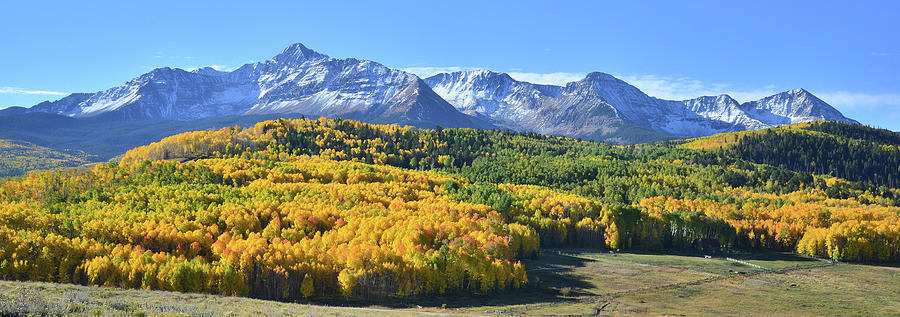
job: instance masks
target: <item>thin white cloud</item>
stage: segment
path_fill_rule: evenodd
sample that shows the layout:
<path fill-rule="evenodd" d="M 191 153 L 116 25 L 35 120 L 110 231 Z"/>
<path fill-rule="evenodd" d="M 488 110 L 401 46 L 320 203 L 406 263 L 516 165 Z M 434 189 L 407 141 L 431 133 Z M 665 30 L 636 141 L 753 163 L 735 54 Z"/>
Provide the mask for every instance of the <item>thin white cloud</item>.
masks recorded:
<path fill-rule="evenodd" d="M 0 94 L 9 94 L 32 95 L 66 95 L 66 93 L 62 92 L 49 91 L 39 90 L 30 90 L 22 88 L 12 87 L 0 87 Z"/>
<path fill-rule="evenodd" d="M 218 71 L 227 71 L 231 69 L 225 65 L 209 65 L 208 67 Z"/>
<path fill-rule="evenodd" d="M 190 66 L 178 67 L 187 71 L 194 71 L 199 69 L 202 68 L 208 67 L 213 69 L 217 71 L 225 72 L 232 71 L 236 69 L 235 67 L 229 67 L 225 65 L 212 65 L 202 66 L 200 67 L 193 65 Z"/>
<path fill-rule="evenodd" d="M 895 111 L 900 110 L 900 94 L 877 94 L 857 93 L 842 91 L 837 92 L 815 94 L 821 99 L 834 106 L 848 108 L 862 108 L 875 109 L 873 108 L 884 109 L 889 108 Z"/>
<path fill-rule="evenodd" d="M 777 89 L 772 85 L 748 89 L 735 89 L 732 84 L 722 83 L 709 83 L 685 77 L 669 77 L 649 75 L 640 75 L 636 76 L 618 76 L 623 80 L 637 87 L 649 95 L 663 99 L 684 100 L 706 95 L 715 95 L 726 94 L 741 102 L 756 100 L 778 93 L 787 89 Z M 842 91 L 834 92 L 812 92 L 818 97 L 829 104 L 840 109 L 864 108 L 895 109 L 900 108 L 900 93 L 876 94 Z"/>
<path fill-rule="evenodd" d="M 727 94 L 733 98 L 741 102 L 755 100 L 778 93 L 774 86 L 770 85 L 751 89 L 736 89 L 733 85 L 726 83 L 709 83 L 688 77 L 677 77 L 650 75 L 629 75 L 625 76 L 615 76 L 637 87 L 647 94 L 659 98 L 673 100 L 685 100 L 703 96 L 713 96 Z"/>
<path fill-rule="evenodd" d="M 732 84 L 724 83 L 709 83 L 686 77 L 672 77 L 649 75 L 633 75 L 629 76 L 616 76 L 637 87 L 649 95 L 660 98 L 674 100 L 683 100 L 695 98 L 701 96 L 726 94 L 740 102 L 755 101 L 781 92 L 787 89 L 778 89 L 773 85 L 747 89 L 736 89 Z M 892 115 L 900 110 L 900 94 L 877 94 L 841 91 L 835 92 L 811 92 L 827 103 L 839 109 L 845 110 L 856 109 L 875 109 L 890 110 Z"/>

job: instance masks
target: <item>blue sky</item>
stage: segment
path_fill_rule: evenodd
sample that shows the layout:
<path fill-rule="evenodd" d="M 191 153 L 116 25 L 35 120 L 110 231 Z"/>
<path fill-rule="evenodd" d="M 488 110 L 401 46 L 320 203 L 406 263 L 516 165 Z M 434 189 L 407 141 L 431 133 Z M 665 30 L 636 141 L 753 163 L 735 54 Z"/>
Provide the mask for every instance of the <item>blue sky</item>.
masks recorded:
<path fill-rule="evenodd" d="M 849 116 L 869 125 L 900 131 L 900 1 L 757 1 L 741 3 L 728 1 L 542 1 L 421 1 L 379 2 L 321 1 L 317 3 L 253 1 L 235 3 L 226 1 L 78 2 L 17 1 L 4 3 L 0 12 L 0 107 L 16 105 L 30 106 L 44 100 L 55 100 L 70 92 L 94 92 L 121 84 L 153 68 L 166 66 L 188 68 L 214 65 L 222 69 L 231 69 L 247 62 L 267 60 L 295 41 L 332 57 L 369 59 L 424 75 L 443 70 L 485 68 L 510 73 L 518 79 L 554 84 L 575 80 L 592 71 L 610 72 L 654 96 L 677 99 L 728 92 L 740 102 L 795 88 L 806 88 Z"/>

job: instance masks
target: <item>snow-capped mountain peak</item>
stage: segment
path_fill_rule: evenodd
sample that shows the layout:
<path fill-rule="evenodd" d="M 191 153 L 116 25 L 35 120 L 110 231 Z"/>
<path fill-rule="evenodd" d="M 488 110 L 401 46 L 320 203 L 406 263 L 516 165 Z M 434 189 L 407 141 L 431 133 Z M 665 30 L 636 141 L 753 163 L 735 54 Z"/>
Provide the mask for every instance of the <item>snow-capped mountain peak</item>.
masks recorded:
<path fill-rule="evenodd" d="M 741 105 L 741 108 L 754 118 L 774 125 L 787 124 L 810 121 L 825 120 L 832 120 L 857 123 L 857 121 L 847 118 L 838 111 L 805 89 L 799 88 L 769 96 L 756 101 L 747 102 Z"/>
<path fill-rule="evenodd" d="M 280 53 L 274 57 L 271 61 L 281 64 L 300 64 L 307 61 L 329 58 L 327 56 L 310 49 L 300 43 L 296 43 L 287 47 Z"/>
<path fill-rule="evenodd" d="M 288 47 L 268 61 L 246 64 L 231 72 L 223 72 L 207 67 L 189 72 L 181 69 L 158 68 L 131 80 L 123 85 L 92 94 L 73 96 L 29 110 L 56 113 L 76 117 L 89 117 L 103 115 L 111 118 L 191 120 L 212 117 L 252 114 L 301 114 L 310 117 L 341 117 L 377 123 L 393 123 L 431 127 L 438 125 L 453 127 L 493 128 L 493 126 L 481 120 L 461 113 L 437 95 L 415 75 L 386 67 L 376 62 L 353 59 L 334 59 L 297 43 Z"/>
<path fill-rule="evenodd" d="M 624 82 L 610 74 L 594 71 L 596 72 L 591 72 L 586 75 L 584 80 L 590 82 L 600 82 L 607 81 L 620 82 L 624 83 Z"/>

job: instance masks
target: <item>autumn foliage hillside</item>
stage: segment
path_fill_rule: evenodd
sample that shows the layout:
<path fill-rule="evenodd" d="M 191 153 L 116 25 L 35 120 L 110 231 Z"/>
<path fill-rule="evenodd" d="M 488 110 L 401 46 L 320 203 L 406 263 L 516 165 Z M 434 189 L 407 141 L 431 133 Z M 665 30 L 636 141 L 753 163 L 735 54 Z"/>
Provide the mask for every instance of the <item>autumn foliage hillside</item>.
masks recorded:
<path fill-rule="evenodd" d="M 29 176 L 21 182 L 8 182 L 0 190 L 4 201 L 0 205 L 1 276 L 5 278 L 242 295 L 281 299 L 336 296 L 364 298 L 434 294 L 460 290 L 482 293 L 524 284 L 526 273 L 516 257 L 533 252 L 539 245 L 534 231 L 523 226 L 507 224 L 501 215 L 487 206 L 455 201 L 441 194 L 444 184 L 459 182 L 449 177 L 388 167 L 329 161 L 321 158 L 297 156 L 278 161 L 232 159 L 206 159 L 187 164 L 145 161 L 134 165 L 103 165 L 83 173 L 48 173 Z"/>
<path fill-rule="evenodd" d="M 717 152 L 652 145 L 621 147 L 536 134 L 462 129 L 427 130 L 335 119 L 263 121 L 252 127 L 183 133 L 128 152 L 119 163 L 101 164 L 90 169 L 36 173 L 0 184 L 0 278 L 228 294 L 275 299 L 417 297 L 460 292 L 484 294 L 520 287 L 529 281 L 520 259 L 539 255 L 539 247 L 578 247 L 605 250 L 686 250 L 696 238 L 716 238 L 727 248 L 754 250 L 782 250 L 847 261 L 900 262 L 900 191 L 894 188 L 751 162 Z"/>
<path fill-rule="evenodd" d="M 756 163 L 785 167 L 791 170 L 830 175 L 851 180 L 892 187 L 900 187 L 900 134 L 886 130 L 839 122 L 811 122 L 791 125 L 757 131 L 747 131 L 721 134 L 692 140 L 680 146 L 693 149 L 720 150 L 725 154 Z"/>

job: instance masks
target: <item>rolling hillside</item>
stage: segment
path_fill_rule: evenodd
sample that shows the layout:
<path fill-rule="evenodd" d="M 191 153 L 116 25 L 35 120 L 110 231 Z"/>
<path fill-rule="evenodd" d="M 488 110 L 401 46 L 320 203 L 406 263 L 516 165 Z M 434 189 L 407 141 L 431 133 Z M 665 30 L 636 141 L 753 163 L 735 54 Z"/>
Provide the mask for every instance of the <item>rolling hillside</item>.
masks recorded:
<path fill-rule="evenodd" d="M 618 146 L 529 133 L 467 129 L 422 129 L 325 118 L 316 120 L 279 119 L 248 126 L 182 133 L 127 152 L 119 162 L 102 163 L 91 168 L 35 173 L 0 184 L 0 279 L 40 281 L 230 295 L 279 300 L 374 301 L 455 295 L 486 297 L 529 286 L 545 250 L 581 248 L 601 251 L 698 252 L 697 239 L 713 240 L 730 252 L 791 252 L 834 260 L 888 263 L 900 261 L 900 193 L 898 189 L 748 162 L 721 151 L 694 150 L 661 145 Z"/>
<path fill-rule="evenodd" d="M 23 141 L 7 140 L 0 139 L 0 177 L 15 176 L 24 174 L 29 171 L 57 169 L 58 168 L 80 166 L 94 161 L 97 157 L 78 151 L 72 151 L 62 152 Z"/>
<path fill-rule="evenodd" d="M 259 121 L 275 119 L 283 116 L 266 115 L 231 117 L 225 117 L 191 121 L 146 120 L 142 121 L 111 121 L 100 118 L 77 119 L 54 114 L 38 113 L 29 113 L 20 115 L 0 116 L 0 139 L 15 140 L 62 152 L 66 149 L 77 149 L 74 153 L 84 152 L 83 159 L 89 162 L 104 162 L 114 157 L 122 155 L 131 148 L 151 143 L 176 133 L 198 130 L 217 129 L 228 126 L 250 126 Z M 26 172 L 31 169 L 24 169 L 19 174 Z"/>
<path fill-rule="evenodd" d="M 819 174 L 827 174 L 846 179 L 891 187 L 900 187 L 900 134 L 886 130 L 839 122 L 812 122 L 754 131 L 728 133 L 690 140 L 680 146 L 693 149 L 720 150 L 736 157 L 757 163 L 785 167 L 792 170 Z"/>

